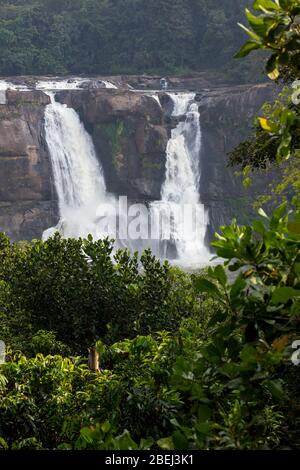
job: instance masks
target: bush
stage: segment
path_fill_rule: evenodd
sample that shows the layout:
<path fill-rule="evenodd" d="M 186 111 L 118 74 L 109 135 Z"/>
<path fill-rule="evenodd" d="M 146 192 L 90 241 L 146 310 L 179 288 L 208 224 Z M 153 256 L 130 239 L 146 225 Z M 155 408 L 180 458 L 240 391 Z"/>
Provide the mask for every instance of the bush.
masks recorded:
<path fill-rule="evenodd" d="M 112 257 L 113 243 L 108 240 L 99 241 L 87 240 L 64 240 L 58 234 L 46 242 L 36 241 L 31 244 L 12 244 L 2 234 L 0 244 L 0 282 L 5 280 L 7 292 L 1 310 L 6 312 L 6 327 L 10 329 L 12 336 L 19 336 L 20 324 L 24 325 L 24 339 L 19 339 L 20 347 L 23 351 L 29 338 L 40 330 L 53 331 L 58 340 L 69 346 L 73 353 L 86 354 L 87 349 L 100 337 L 105 337 L 111 342 L 138 334 L 147 334 L 158 329 L 175 330 L 182 319 L 198 308 L 192 296 L 192 284 L 181 273 L 180 275 L 166 263 L 162 264 L 147 251 L 138 259 L 137 255 L 130 255 L 128 251 L 119 251 Z"/>
<path fill-rule="evenodd" d="M 25 309 L 29 308 L 33 328 L 38 324 L 32 302 L 43 292 L 33 281 L 43 282 L 46 275 L 52 287 L 47 292 L 51 312 L 56 315 L 55 329 L 63 335 L 66 320 L 63 282 L 79 282 L 82 271 L 85 286 L 79 286 L 79 295 L 96 290 L 85 279 L 95 280 L 97 288 L 105 291 L 95 300 L 111 309 L 104 311 L 104 318 L 110 312 L 119 326 L 94 343 L 100 357 L 100 372 L 91 372 L 81 359 L 68 359 L 60 356 L 12 357 L 10 362 L 1 366 L 0 383 L 0 447 L 6 448 L 86 449 L 143 449 L 147 448 L 176 449 L 260 449 L 299 448 L 299 369 L 292 365 L 292 342 L 299 337 L 300 247 L 299 212 L 289 213 L 283 204 L 270 218 L 261 210 L 259 219 L 250 226 L 238 226 L 235 221 L 229 227 L 223 227 L 213 244 L 224 263 L 190 276 L 159 262 L 147 251 L 141 258 L 141 271 L 137 257 L 121 251 L 116 256 L 114 265 L 110 260 L 108 242 L 61 240 L 58 236 L 45 244 L 38 242 L 33 245 L 14 246 L 5 241 L 2 251 L 2 272 L 8 273 L 4 299 L 10 299 L 5 305 L 21 306 L 15 299 L 22 299 Z M 66 353 L 65 347 L 52 331 L 40 331 L 33 334 L 27 350 Z M 68 301 L 84 306 L 72 290 Z M 120 303 L 109 306 L 108 298 L 112 303 L 113 286 Z M 31 288 L 25 286 L 25 275 L 21 268 L 21 258 Z M 19 275 L 15 277 L 8 265 L 13 262 Z M 37 308 L 49 322 L 51 313 Z M 170 331 L 153 332 L 161 324 Z M 32 259 L 37 260 L 37 269 L 30 271 Z M 56 304 L 54 292 L 60 295 L 62 305 Z M 67 266 L 67 251 L 70 255 L 70 272 Z M 128 307 L 128 322 L 119 312 L 125 313 Z M 81 317 L 73 317 L 80 326 Z M 59 275 L 55 284 L 54 271 Z M 36 285 L 37 293 L 29 290 Z"/>

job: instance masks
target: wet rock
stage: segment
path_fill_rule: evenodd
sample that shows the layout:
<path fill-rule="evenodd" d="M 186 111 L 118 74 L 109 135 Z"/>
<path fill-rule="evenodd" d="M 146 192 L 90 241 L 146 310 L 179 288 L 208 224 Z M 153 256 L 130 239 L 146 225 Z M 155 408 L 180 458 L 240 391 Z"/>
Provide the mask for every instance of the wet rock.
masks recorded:
<path fill-rule="evenodd" d="M 51 225 L 56 218 L 56 212 L 51 181 L 51 167 L 43 136 L 44 130 L 43 124 L 45 107 L 49 102 L 49 97 L 41 92 L 29 92 L 7 91 L 7 104 L 0 107 L 0 230 L 5 232 L 14 240 L 39 238 L 46 227 Z"/>

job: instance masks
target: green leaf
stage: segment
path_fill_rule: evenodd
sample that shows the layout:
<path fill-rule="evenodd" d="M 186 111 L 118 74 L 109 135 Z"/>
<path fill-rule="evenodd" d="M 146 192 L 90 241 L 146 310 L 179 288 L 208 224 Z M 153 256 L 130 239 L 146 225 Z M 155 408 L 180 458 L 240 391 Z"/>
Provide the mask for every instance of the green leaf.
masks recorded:
<path fill-rule="evenodd" d="M 261 38 L 260 37 L 260 36 L 256 34 L 252 31 L 243 25 L 244 24 L 238 23 L 239 26 L 253 39 L 258 42 L 259 42 Z"/>
<path fill-rule="evenodd" d="M 264 38 L 265 37 L 267 32 L 267 28 L 264 19 L 260 17 L 258 17 L 254 15 L 247 9 L 245 10 L 248 21 L 252 28 L 255 33 Z"/>
<path fill-rule="evenodd" d="M 258 214 L 264 218 L 269 220 L 269 217 L 268 216 L 262 208 L 261 207 L 258 211 Z"/>
<path fill-rule="evenodd" d="M 172 441 L 175 449 L 178 450 L 186 450 L 189 448 L 189 444 L 187 439 L 181 431 L 177 430 L 172 435 Z"/>
<path fill-rule="evenodd" d="M 195 284 L 195 288 L 197 293 L 202 293 L 219 294 L 219 291 L 215 284 L 214 284 L 206 279 L 202 278 L 198 279 L 196 279 Z"/>
<path fill-rule="evenodd" d="M 253 4 L 253 9 L 258 10 L 268 10 L 270 11 L 275 10 L 280 10 L 280 9 L 279 5 L 272 0 L 255 0 Z"/>
<path fill-rule="evenodd" d="M 287 212 L 287 203 L 285 202 L 282 204 L 274 211 L 272 215 L 271 221 L 271 223 L 273 219 L 275 220 L 279 220 L 283 218 L 283 216 L 285 216 Z"/>
<path fill-rule="evenodd" d="M 211 424 L 206 422 L 199 422 L 201 423 L 197 423 L 196 428 L 199 433 L 204 434 L 209 434 L 209 433 L 211 430 Z"/>
<path fill-rule="evenodd" d="M 300 291 L 292 288 L 293 287 L 280 287 L 274 290 L 272 297 L 272 303 L 276 305 L 281 304 L 286 304 L 287 302 L 295 297 L 299 297 L 300 295 Z"/>
<path fill-rule="evenodd" d="M 174 444 L 171 436 L 166 438 L 162 438 L 157 441 L 158 446 L 162 449 L 165 450 L 175 450 Z"/>
<path fill-rule="evenodd" d="M 300 278 L 300 263 L 296 263 L 294 267 L 294 270 L 298 278 Z"/>
<path fill-rule="evenodd" d="M 148 438 L 146 439 L 141 439 L 140 446 L 139 445 L 139 450 L 150 450 L 154 443 L 154 440 L 152 438 Z"/>
<path fill-rule="evenodd" d="M 247 189 L 251 187 L 253 183 L 253 182 L 252 178 L 248 177 L 249 178 L 245 178 L 243 181 L 243 186 Z"/>
<path fill-rule="evenodd" d="M 257 220 L 253 222 L 253 227 L 256 232 L 262 235 L 264 235 L 266 232 L 266 228 L 263 223 L 262 221 Z"/>
<path fill-rule="evenodd" d="M 125 430 L 122 435 L 119 436 L 114 439 L 117 445 L 117 450 L 138 450 L 138 446 L 133 440 L 131 437 L 130 433 L 126 430 Z"/>
<path fill-rule="evenodd" d="M 252 346 L 248 344 L 246 344 L 241 352 L 240 356 L 243 362 L 250 364 L 256 364 L 257 362 L 257 350 Z"/>
<path fill-rule="evenodd" d="M 209 276 L 219 281 L 222 286 L 225 286 L 227 283 L 227 276 L 224 267 L 221 265 L 219 265 L 214 268 L 209 267 L 208 272 Z"/>
<path fill-rule="evenodd" d="M 267 388 L 273 397 L 274 398 L 280 400 L 285 398 L 286 394 L 284 390 L 283 391 L 282 382 L 279 380 L 270 380 L 264 383 L 264 384 L 266 388 Z"/>
<path fill-rule="evenodd" d="M 0 438 L 0 450 L 8 450 L 9 448 L 9 447 L 5 440 L 1 437 Z"/>
<path fill-rule="evenodd" d="M 243 279 L 242 275 L 239 275 L 231 287 L 230 296 L 231 300 L 233 300 L 237 298 L 245 288 L 247 284 L 245 280 Z"/>
<path fill-rule="evenodd" d="M 203 404 L 200 404 L 198 408 L 198 416 L 199 422 L 206 422 L 211 419 L 212 412 L 211 408 L 207 405 Z"/>
<path fill-rule="evenodd" d="M 80 432 L 81 437 L 88 443 L 93 443 L 93 432 L 90 428 L 86 427 L 84 428 L 82 428 Z"/>
<path fill-rule="evenodd" d="M 104 434 L 105 432 L 105 434 L 109 432 L 111 428 L 111 425 L 109 421 L 108 420 L 106 421 L 101 425 L 101 429 Z"/>
<path fill-rule="evenodd" d="M 235 54 L 234 58 L 241 58 L 245 57 L 250 54 L 253 50 L 261 49 L 263 47 L 261 43 L 254 41 L 249 41 L 240 49 L 238 53 Z"/>

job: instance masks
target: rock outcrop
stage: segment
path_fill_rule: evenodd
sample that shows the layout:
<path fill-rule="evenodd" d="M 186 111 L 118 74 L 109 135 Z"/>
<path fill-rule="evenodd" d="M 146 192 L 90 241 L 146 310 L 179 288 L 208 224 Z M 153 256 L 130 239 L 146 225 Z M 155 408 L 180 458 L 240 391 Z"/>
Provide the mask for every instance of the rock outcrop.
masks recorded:
<path fill-rule="evenodd" d="M 201 116 L 202 144 L 200 159 L 201 165 L 201 179 L 200 190 L 201 200 L 209 210 L 210 220 L 210 231 L 209 238 L 212 238 L 216 230 L 223 224 L 228 224 L 233 218 L 237 218 L 240 223 L 247 223 L 252 214 L 253 201 L 265 192 L 268 186 L 268 176 L 256 175 L 252 188 L 246 189 L 242 183 L 242 179 L 235 175 L 236 169 L 228 168 L 228 153 L 244 139 L 249 136 L 254 120 L 265 101 L 272 101 L 274 97 L 274 87 L 267 84 L 229 87 L 216 89 L 209 92 L 199 93 L 199 100 Z"/>
<path fill-rule="evenodd" d="M 53 224 L 53 216 L 54 210 L 52 201 L 51 176 L 51 169 L 48 155 L 43 138 L 43 123 L 45 106 L 49 103 L 49 97 L 43 93 L 38 91 L 26 92 L 6 91 L 6 105 L 0 105 L 0 229 L 16 240 L 36 238 L 41 236 L 44 229 Z"/>
<path fill-rule="evenodd" d="M 153 200 L 160 199 L 161 188 L 165 174 L 166 148 L 169 136 L 167 127 L 164 123 L 163 111 L 158 101 L 150 95 L 126 91 L 98 90 L 91 91 L 66 91 L 57 93 L 55 98 L 76 110 L 93 138 L 97 153 L 103 167 L 108 191 L 121 195 L 125 195 L 134 200 Z"/>

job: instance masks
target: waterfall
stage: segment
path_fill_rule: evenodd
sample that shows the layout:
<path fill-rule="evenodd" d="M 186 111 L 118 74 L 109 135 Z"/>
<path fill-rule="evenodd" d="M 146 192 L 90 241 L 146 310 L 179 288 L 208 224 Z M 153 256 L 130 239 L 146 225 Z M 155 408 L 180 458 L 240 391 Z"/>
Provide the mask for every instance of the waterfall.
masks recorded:
<path fill-rule="evenodd" d="M 97 158 L 91 136 L 86 131 L 75 110 L 55 101 L 53 93 L 47 93 L 51 98 L 51 104 L 47 106 L 45 114 L 45 135 L 50 154 L 55 186 L 58 198 L 60 221 L 57 227 L 51 228 L 44 232 L 43 238 L 49 238 L 55 231 L 59 231 L 66 237 L 85 237 L 90 234 L 99 239 L 101 235 L 98 230 L 97 221 L 97 208 L 104 204 L 115 205 L 114 198 L 107 193 L 102 169 Z"/>
<path fill-rule="evenodd" d="M 199 158 L 201 147 L 201 139 L 200 116 L 198 107 L 194 100 L 196 94 L 184 93 L 169 93 L 174 105 L 172 116 L 180 119 L 179 123 L 172 131 L 167 147 L 166 177 L 161 192 L 161 201 L 152 205 L 153 209 L 157 209 L 165 221 L 170 218 L 170 212 L 173 218 L 170 230 L 166 236 L 162 232 L 162 238 L 169 236 L 175 247 L 180 264 L 190 265 L 201 263 L 207 263 L 211 255 L 205 243 L 205 239 L 208 222 L 207 212 L 200 202 L 200 171 Z M 164 243 L 165 251 L 168 245 Z"/>
<path fill-rule="evenodd" d="M 128 228 L 135 216 L 122 209 L 116 198 L 107 192 L 102 167 L 98 160 L 92 139 L 88 133 L 75 110 L 55 101 L 53 92 L 47 91 L 52 100 L 45 110 L 45 135 L 51 159 L 54 182 L 57 194 L 60 220 L 57 226 L 46 230 L 43 235 L 43 239 L 47 239 L 58 230 L 64 237 L 79 238 L 90 234 L 96 239 L 108 236 L 117 240 L 116 247 L 126 247 L 133 251 L 140 251 L 151 246 L 153 253 L 162 258 L 176 259 L 179 265 L 191 266 L 209 262 L 210 254 L 205 244 L 205 239 L 207 224 L 207 215 L 199 196 L 200 173 L 199 157 L 201 146 L 200 116 L 197 104 L 194 102 L 195 94 L 187 93 L 169 94 L 175 106 L 172 115 L 180 120 L 171 135 L 167 147 L 166 176 L 161 192 L 161 200 L 151 204 L 149 213 L 150 217 L 151 235 L 147 231 L 147 237 L 141 239 L 128 236 L 120 236 L 116 225 Z M 99 226 L 99 209 L 102 217 L 105 213 L 105 228 Z"/>

